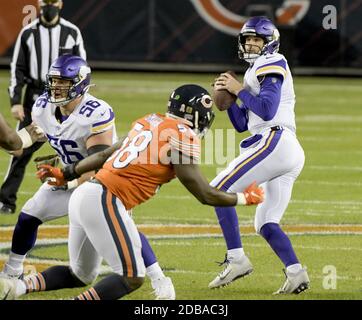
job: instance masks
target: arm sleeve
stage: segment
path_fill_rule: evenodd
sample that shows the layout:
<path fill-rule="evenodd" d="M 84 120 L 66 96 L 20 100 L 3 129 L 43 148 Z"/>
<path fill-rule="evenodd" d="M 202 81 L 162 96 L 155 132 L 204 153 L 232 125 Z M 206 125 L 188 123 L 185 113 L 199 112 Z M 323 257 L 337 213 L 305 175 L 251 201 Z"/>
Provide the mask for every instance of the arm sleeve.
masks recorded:
<path fill-rule="evenodd" d="M 247 130 L 248 130 L 248 126 L 247 110 L 245 106 L 244 105 L 238 106 L 236 102 L 234 103 L 233 103 L 231 107 L 227 110 L 229 118 L 235 129 L 239 132 L 243 132 Z"/>
<path fill-rule="evenodd" d="M 281 88 L 283 81 L 283 77 L 278 74 L 267 74 L 261 84 L 260 92 L 258 96 L 254 96 L 245 89 L 241 90 L 238 95 L 239 99 L 243 100 L 245 107 L 253 112 L 265 121 L 269 121 L 272 120 L 276 113 L 280 102 L 281 94 Z"/>
<path fill-rule="evenodd" d="M 26 58 L 26 51 L 27 49 L 26 44 L 23 38 L 23 32 L 21 32 L 18 37 L 15 45 L 14 50 L 13 56 L 11 64 L 11 77 L 10 86 L 8 90 L 10 97 L 10 102 L 11 106 L 17 104 L 21 104 L 22 90 L 25 84 L 25 76 L 28 70 Z"/>

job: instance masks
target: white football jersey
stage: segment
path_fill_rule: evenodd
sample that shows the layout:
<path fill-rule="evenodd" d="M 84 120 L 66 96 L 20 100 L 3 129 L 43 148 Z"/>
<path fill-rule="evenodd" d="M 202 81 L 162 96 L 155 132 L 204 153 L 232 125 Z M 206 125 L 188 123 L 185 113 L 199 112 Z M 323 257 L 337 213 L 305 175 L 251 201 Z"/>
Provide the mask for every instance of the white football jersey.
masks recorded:
<path fill-rule="evenodd" d="M 105 101 L 98 99 L 87 93 L 79 104 L 69 116 L 68 118 L 61 123 L 55 118 L 55 112 L 57 107 L 53 104 L 47 101 L 47 94 L 43 94 L 36 100 L 32 109 L 32 119 L 45 133 L 50 144 L 61 158 L 63 165 L 68 165 L 84 158 L 88 156 L 86 145 L 87 140 L 90 136 L 104 132 L 108 130 L 113 130 L 113 143 L 117 142 L 117 137 L 114 120 L 114 114 L 112 109 Z"/>
<path fill-rule="evenodd" d="M 284 56 L 278 53 L 268 54 L 260 56 L 254 63 L 254 64 L 249 67 L 244 76 L 244 86 L 252 95 L 257 96 L 260 92 L 260 84 L 257 77 L 269 74 L 279 74 L 283 76 L 283 83 L 281 89 L 281 100 L 276 114 L 273 119 L 269 121 L 265 121 L 250 110 L 248 110 L 248 128 L 251 133 L 254 134 L 261 132 L 265 128 L 278 125 L 288 128 L 295 133 L 296 128 L 294 108 L 295 102 L 295 96 L 292 76 L 287 62 Z"/>

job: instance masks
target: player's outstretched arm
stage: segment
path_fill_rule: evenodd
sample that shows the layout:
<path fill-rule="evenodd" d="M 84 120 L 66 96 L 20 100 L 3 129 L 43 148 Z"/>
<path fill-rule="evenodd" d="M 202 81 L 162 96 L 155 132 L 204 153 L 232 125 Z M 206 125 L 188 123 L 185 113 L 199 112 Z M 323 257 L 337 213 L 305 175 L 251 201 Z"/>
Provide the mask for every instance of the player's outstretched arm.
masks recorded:
<path fill-rule="evenodd" d="M 258 187 L 255 182 L 252 184 L 241 193 L 227 193 L 216 189 L 210 186 L 206 179 L 201 172 L 197 164 L 174 164 L 176 175 L 183 185 L 203 204 L 221 207 L 225 206 L 246 205 L 258 204 L 262 202 L 264 198 L 263 188 Z"/>
<path fill-rule="evenodd" d="M 10 127 L 9 126 L 2 115 L 0 113 L 0 146 L 5 149 L 10 151 L 11 150 L 16 150 L 21 149 L 23 144 L 20 138 L 17 134 L 15 130 L 14 130 Z"/>
<path fill-rule="evenodd" d="M 104 150 L 91 155 L 82 160 L 75 164 L 74 168 L 75 174 L 79 175 L 79 176 L 87 172 L 100 169 L 109 157 L 117 150 L 121 147 L 125 138 L 125 136 L 118 141 L 114 144 L 108 148 Z"/>
<path fill-rule="evenodd" d="M 36 176 L 40 179 L 51 178 L 55 178 L 55 181 L 51 182 L 47 182 L 52 185 L 60 186 L 65 185 L 67 181 L 71 181 L 80 177 L 84 173 L 91 171 L 100 169 L 109 157 L 118 149 L 122 146 L 125 136 L 117 142 L 108 148 L 104 150 L 87 157 L 80 161 L 66 167 L 62 169 L 57 168 L 47 165 L 40 165 Z"/>
<path fill-rule="evenodd" d="M 0 113 L 0 146 L 9 151 L 14 151 L 29 147 L 35 142 L 43 138 L 44 135 L 41 129 L 35 125 L 32 124 L 24 128 L 17 132 L 9 126 L 2 115 Z"/>

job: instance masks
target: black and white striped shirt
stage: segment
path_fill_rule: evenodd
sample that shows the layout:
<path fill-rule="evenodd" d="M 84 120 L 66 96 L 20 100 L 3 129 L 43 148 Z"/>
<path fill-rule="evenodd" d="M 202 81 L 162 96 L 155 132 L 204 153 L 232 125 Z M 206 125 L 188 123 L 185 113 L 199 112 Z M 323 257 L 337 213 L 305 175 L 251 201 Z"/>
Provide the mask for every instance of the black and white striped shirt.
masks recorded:
<path fill-rule="evenodd" d="M 14 49 L 13 58 L 11 64 L 11 80 L 9 90 L 11 105 L 21 104 L 22 87 L 26 84 L 31 84 L 35 87 L 39 87 L 46 82 L 46 75 L 52 62 L 61 55 L 68 53 L 81 56 L 86 61 L 86 53 L 84 48 L 82 36 L 78 27 L 61 17 L 59 23 L 50 28 L 46 27 L 40 23 L 38 18 L 22 29 L 17 39 Z"/>

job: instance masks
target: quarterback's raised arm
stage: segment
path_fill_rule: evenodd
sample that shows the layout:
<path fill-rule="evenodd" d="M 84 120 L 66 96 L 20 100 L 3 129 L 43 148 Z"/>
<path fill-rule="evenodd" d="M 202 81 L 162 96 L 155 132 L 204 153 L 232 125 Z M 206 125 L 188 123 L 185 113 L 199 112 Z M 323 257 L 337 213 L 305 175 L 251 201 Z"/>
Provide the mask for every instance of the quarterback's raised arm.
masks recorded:
<path fill-rule="evenodd" d="M 197 164 L 191 164 L 174 164 L 176 175 L 183 185 L 203 204 L 220 207 L 225 206 L 246 205 L 257 204 L 263 201 L 263 190 L 254 183 L 245 189 L 243 193 L 227 193 L 216 189 L 210 186 L 206 179 L 202 174 Z"/>

